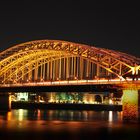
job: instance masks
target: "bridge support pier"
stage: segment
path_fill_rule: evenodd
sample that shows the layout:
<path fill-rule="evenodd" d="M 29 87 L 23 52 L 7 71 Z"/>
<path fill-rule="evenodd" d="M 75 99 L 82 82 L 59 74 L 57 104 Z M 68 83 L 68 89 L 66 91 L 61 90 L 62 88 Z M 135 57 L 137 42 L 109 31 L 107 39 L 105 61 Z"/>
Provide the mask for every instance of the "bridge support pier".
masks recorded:
<path fill-rule="evenodd" d="M 123 121 L 126 122 L 137 122 L 138 120 L 138 89 L 123 89 L 122 105 L 123 111 Z"/>
<path fill-rule="evenodd" d="M 0 110 L 10 110 L 11 108 L 11 95 L 10 95 L 6 93 L 0 93 Z"/>

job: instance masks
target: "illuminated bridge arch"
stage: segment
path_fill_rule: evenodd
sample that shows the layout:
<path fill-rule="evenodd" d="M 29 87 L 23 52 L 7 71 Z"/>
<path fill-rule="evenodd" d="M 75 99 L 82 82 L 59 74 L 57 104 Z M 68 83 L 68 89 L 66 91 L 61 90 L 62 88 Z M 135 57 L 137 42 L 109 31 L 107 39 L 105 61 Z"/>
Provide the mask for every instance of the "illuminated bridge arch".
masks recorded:
<path fill-rule="evenodd" d="M 134 74 L 138 74 L 140 70 L 140 59 L 130 55 L 120 52 L 106 49 L 102 48 L 97 48 L 93 46 L 84 45 L 70 42 L 54 40 L 40 40 L 28 42 L 14 46 L 0 53 L 0 83 L 12 83 L 17 82 L 19 83 L 31 81 L 45 81 L 68 80 L 88 79 L 101 78 L 115 78 L 117 77 L 122 78 L 126 75 L 130 73 Z"/>

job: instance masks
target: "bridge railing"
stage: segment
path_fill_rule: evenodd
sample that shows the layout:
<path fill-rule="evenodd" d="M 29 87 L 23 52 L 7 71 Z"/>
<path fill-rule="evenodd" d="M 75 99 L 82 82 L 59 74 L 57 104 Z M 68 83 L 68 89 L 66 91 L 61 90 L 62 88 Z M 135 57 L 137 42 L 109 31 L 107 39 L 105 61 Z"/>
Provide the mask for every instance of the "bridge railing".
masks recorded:
<path fill-rule="evenodd" d="M 128 79 L 126 80 L 122 79 L 124 80 L 118 79 L 109 79 L 111 80 L 106 79 L 102 79 L 90 80 L 71 80 L 67 81 L 69 80 L 57 81 L 50 81 L 34 82 L 21 83 L 7 84 L 0 84 L 0 87 L 11 87 L 26 86 L 46 86 L 61 85 L 86 85 L 90 84 L 90 85 L 94 84 L 92 85 L 97 84 L 95 85 L 100 84 L 118 84 L 127 83 L 131 82 L 129 83 L 135 82 L 136 84 L 136 82 L 140 83 L 140 77 L 137 81 L 133 79 Z"/>

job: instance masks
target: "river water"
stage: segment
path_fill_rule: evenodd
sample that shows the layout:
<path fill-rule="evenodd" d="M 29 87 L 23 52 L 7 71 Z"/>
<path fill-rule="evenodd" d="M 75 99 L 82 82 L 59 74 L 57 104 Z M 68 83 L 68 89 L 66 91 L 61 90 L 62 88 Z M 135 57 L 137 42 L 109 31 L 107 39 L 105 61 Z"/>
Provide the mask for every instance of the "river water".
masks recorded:
<path fill-rule="evenodd" d="M 123 123 L 122 116 L 122 112 L 116 111 L 88 111 L 82 110 L 84 111 L 72 110 L 44 110 L 36 109 L 38 110 L 16 109 L 12 109 L 12 110 L 8 112 L 4 112 L 0 111 L 0 134 L 1 138 L 6 139 L 22 139 L 26 140 L 27 139 L 51 139 L 49 140 L 58 139 L 69 139 L 73 140 L 84 139 L 116 139 L 120 140 L 120 139 L 124 140 L 124 139 L 128 140 L 131 139 L 135 140 L 136 139 L 140 136 L 139 129 L 140 128 L 138 123 L 134 124 L 127 123 Z"/>

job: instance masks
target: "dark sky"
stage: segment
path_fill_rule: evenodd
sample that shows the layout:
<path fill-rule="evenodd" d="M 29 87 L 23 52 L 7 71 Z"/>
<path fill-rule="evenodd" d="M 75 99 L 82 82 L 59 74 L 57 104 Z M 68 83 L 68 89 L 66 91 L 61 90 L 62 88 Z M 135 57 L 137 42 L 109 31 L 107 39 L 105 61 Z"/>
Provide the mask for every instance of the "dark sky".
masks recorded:
<path fill-rule="evenodd" d="M 139 4 L 133 1 L 127 2 L 129 1 L 121 2 L 124 0 L 114 0 L 110 1 L 104 0 L 91 0 L 93 1 L 85 0 L 53 0 L 49 1 L 45 0 L 33 0 L 1 0 L 0 3 L 0 51 L 17 44 L 33 40 L 44 39 L 50 39 L 63 40 L 92 45 L 99 47 L 111 49 L 121 51 L 140 57 L 140 11 Z"/>

